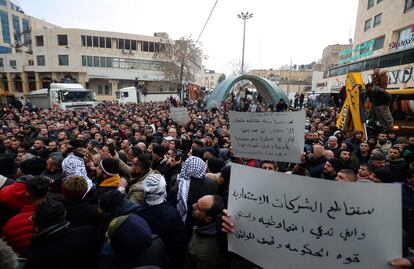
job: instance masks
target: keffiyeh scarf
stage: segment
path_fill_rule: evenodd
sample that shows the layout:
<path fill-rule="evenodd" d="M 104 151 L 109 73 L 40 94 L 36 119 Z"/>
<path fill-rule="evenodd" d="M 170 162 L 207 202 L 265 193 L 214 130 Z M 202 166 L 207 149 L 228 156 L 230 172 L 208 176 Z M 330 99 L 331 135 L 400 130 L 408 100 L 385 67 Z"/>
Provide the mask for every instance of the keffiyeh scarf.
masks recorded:
<path fill-rule="evenodd" d="M 205 162 L 201 159 L 194 156 L 190 156 L 185 162 L 182 168 L 180 173 L 177 178 L 178 185 L 177 202 L 177 209 L 181 216 L 183 223 L 184 223 L 187 216 L 187 203 L 191 177 L 199 179 L 204 179 L 206 171 L 206 166 Z"/>
<path fill-rule="evenodd" d="M 62 165 L 62 169 L 64 173 L 65 176 L 80 176 L 84 178 L 87 181 L 88 185 L 88 189 L 87 193 L 93 187 L 93 183 L 89 177 L 88 177 L 84 161 L 80 158 L 72 154 L 71 154 L 63 160 Z"/>

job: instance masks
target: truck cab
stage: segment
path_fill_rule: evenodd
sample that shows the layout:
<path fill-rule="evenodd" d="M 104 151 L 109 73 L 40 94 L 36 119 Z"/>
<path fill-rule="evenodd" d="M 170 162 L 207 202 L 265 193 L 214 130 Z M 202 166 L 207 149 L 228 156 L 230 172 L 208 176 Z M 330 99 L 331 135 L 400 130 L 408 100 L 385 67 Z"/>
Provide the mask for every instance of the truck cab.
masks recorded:
<path fill-rule="evenodd" d="M 34 105 L 39 108 L 57 108 L 65 110 L 68 109 L 74 109 L 90 107 L 95 107 L 94 96 L 91 90 L 83 88 L 82 84 L 72 83 L 52 83 L 48 89 L 42 89 L 28 93 L 26 96 L 31 102 Z"/>
<path fill-rule="evenodd" d="M 116 92 L 116 100 L 119 104 L 134 103 L 138 103 L 138 93 L 135 87 L 127 87 L 119 89 L 120 90 Z"/>

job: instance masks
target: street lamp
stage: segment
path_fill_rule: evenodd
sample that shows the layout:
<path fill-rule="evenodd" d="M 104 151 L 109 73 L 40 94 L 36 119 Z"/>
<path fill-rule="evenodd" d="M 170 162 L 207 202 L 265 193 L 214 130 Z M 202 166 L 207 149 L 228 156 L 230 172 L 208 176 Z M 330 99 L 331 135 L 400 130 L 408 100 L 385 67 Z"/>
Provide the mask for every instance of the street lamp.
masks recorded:
<path fill-rule="evenodd" d="M 237 18 L 243 19 L 244 23 L 243 38 L 243 42 L 242 59 L 241 73 L 243 76 L 244 72 L 244 59 L 245 41 L 245 36 L 246 20 L 252 18 L 253 16 L 253 14 L 248 12 L 244 13 L 242 12 L 236 16 L 239 17 Z"/>

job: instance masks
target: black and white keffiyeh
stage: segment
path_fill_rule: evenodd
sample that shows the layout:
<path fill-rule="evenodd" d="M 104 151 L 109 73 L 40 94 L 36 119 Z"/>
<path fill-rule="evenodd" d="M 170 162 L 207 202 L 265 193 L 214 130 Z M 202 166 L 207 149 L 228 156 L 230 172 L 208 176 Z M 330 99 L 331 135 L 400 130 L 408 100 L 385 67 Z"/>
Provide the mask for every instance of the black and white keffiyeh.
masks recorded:
<path fill-rule="evenodd" d="M 84 178 L 87 181 L 88 185 L 88 189 L 87 193 L 93 187 L 93 183 L 91 179 L 88 177 L 85 165 L 84 160 L 72 154 L 71 154 L 65 158 L 62 163 L 62 169 L 63 171 L 65 176 L 80 176 Z"/>
<path fill-rule="evenodd" d="M 153 173 L 149 175 L 144 179 L 144 189 L 146 197 L 146 202 L 150 205 L 158 205 L 164 202 L 165 201 L 167 196 L 166 191 L 166 183 L 165 179 L 163 175 Z"/>
<path fill-rule="evenodd" d="M 183 165 L 180 173 L 177 178 L 178 187 L 177 200 L 177 208 L 184 223 L 187 215 L 187 206 L 188 194 L 190 186 L 190 181 L 191 177 L 199 179 L 204 179 L 206 171 L 206 166 L 205 162 L 201 159 L 194 156 L 192 156 L 187 159 Z"/>

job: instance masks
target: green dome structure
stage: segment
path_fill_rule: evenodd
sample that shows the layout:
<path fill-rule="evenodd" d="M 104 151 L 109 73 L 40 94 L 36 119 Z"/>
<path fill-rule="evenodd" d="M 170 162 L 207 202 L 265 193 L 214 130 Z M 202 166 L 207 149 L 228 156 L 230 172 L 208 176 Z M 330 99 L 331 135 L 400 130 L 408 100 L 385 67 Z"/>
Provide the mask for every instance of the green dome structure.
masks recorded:
<path fill-rule="evenodd" d="M 281 98 L 289 105 L 289 100 L 287 95 L 273 82 L 265 78 L 257 76 L 249 75 L 244 75 L 240 76 L 232 76 L 219 83 L 212 93 L 207 102 L 207 108 L 210 109 L 215 106 L 220 109 L 222 101 L 227 99 L 229 97 L 230 91 L 237 82 L 244 80 L 249 80 L 255 87 L 257 91 L 264 99 L 269 106 L 271 104 L 276 105 Z"/>

